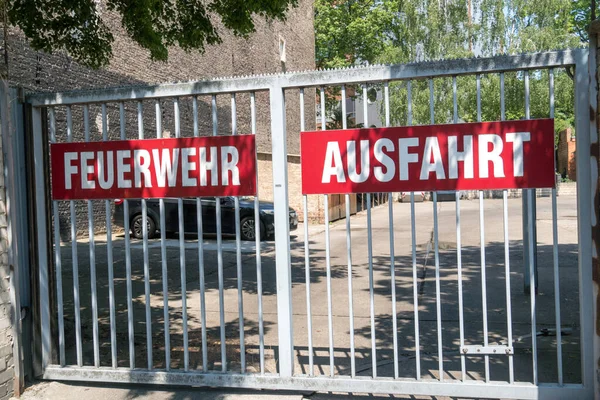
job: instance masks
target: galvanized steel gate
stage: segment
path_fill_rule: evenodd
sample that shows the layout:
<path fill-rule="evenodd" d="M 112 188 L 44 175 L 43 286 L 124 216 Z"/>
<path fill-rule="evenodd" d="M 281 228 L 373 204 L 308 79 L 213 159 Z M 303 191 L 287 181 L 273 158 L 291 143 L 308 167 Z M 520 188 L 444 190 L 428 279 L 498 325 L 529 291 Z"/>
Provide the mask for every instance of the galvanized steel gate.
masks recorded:
<path fill-rule="evenodd" d="M 589 143 L 590 139 L 588 53 L 585 49 L 524 55 L 237 78 L 143 87 L 28 95 L 27 100 L 32 106 L 35 168 L 43 374 L 44 379 L 261 388 L 511 398 L 590 398 L 593 390 L 593 316 L 591 266 Z M 391 124 L 390 84 L 404 82 L 408 104 L 406 124 L 412 124 L 412 92 L 414 81 L 428 80 L 431 123 L 436 123 L 435 80 L 452 79 L 453 121 L 458 121 L 457 80 L 473 75 L 477 85 L 477 117 L 481 119 L 481 78 L 499 78 L 499 94 L 501 119 L 505 118 L 505 74 L 514 74 L 524 86 L 526 118 L 530 118 L 529 72 L 549 74 L 548 116 L 554 117 L 554 69 L 570 68 L 575 84 L 578 192 L 577 203 L 577 319 L 570 338 L 562 338 L 556 189 L 551 192 L 552 262 L 554 320 L 557 334 L 551 382 L 539 380 L 535 291 L 522 299 L 531 317 L 525 328 L 532 338 L 514 337 L 511 312 L 516 294 L 510 284 L 518 272 L 510 268 L 508 192 L 504 191 L 501 202 L 504 238 L 500 253 L 485 257 L 485 228 L 481 230 L 481 305 L 475 307 L 483 322 L 483 342 L 471 341 L 465 331 L 464 283 L 461 238 L 468 224 L 461 224 L 461 202 L 458 195 L 455 201 L 455 238 L 445 270 L 458 275 L 456 291 L 441 293 L 438 199 L 436 193 L 427 218 L 433 217 L 432 255 L 435 268 L 435 298 L 420 304 L 417 231 L 420 215 L 411 194 L 409 219 L 400 221 L 394 215 L 397 205 L 389 194 L 389 253 L 383 259 L 373 252 L 372 209 L 366 205 L 367 253 L 363 290 L 353 287 L 353 277 L 363 274 L 356 262 L 363 254 L 352 254 L 353 218 L 347 206 L 342 269 L 334 268 L 327 200 L 324 196 L 324 252 L 317 257 L 311 228 L 304 223 L 304 243 L 290 247 L 286 115 L 291 103 L 300 107 L 301 131 L 312 113 L 305 113 L 305 97 L 320 89 L 322 112 L 325 116 L 325 89 L 340 88 L 344 116 L 347 85 L 363 85 L 365 98 L 370 84 L 384 88 L 385 125 Z M 216 200 L 217 248 L 201 241 L 185 241 L 184 199 L 178 199 L 179 239 L 174 248 L 165 234 L 165 204 L 161 199 L 160 242 L 149 242 L 146 224 L 141 242 L 131 240 L 127 217 L 124 236 L 112 235 L 111 201 L 87 201 L 87 239 L 77 244 L 78 202 L 53 202 L 49 211 L 48 174 L 47 139 L 53 142 L 148 138 L 151 132 L 162 138 L 166 129 L 173 129 L 175 137 L 243 133 L 270 135 L 272 146 L 272 181 L 275 227 L 275 249 L 257 239 L 252 254 L 242 250 L 239 221 L 236 217 L 236 242 L 228 248 L 222 239 L 220 222 L 221 202 Z M 486 293 L 486 263 L 497 263 L 505 305 L 494 312 L 505 314 L 501 344 L 489 343 L 487 301 L 498 292 Z M 397 289 L 411 294 L 402 304 L 391 300 L 391 312 L 376 329 L 374 264 L 382 265 L 390 283 L 389 297 L 398 299 Z M 525 191 L 525 251 L 531 269 L 523 274 L 534 282 L 533 190 Z M 563 379 L 562 343 L 567 340 L 580 352 L 571 354 L 581 371 L 573 382 Z M 355 344 L 355 315 L 364 304 L 369 304 L 364 336 L 371 343 L 363 349 Z M 403 224 L 412 239 L 406 260 L 397 258 L 394 224 Z M 528 373 L 520 377 L 513 344 L 527 339 Z M 339 300 L 347 307 L 346 328 L 334 337 L 334 326 L 340 317 L 332 310 Z M 450 322 L 443 312 L 449 294 L 458 300 L 458 320 Z M 327 298 L 311 304 L 311 288 L 321 283 L 325 282 Z M 238 125 L 237 113 L 242 104 L 251 110 L 243 132 Z M 198 215 L 198 235 L 202 238 L 202 199 L 191 201 Z M 347 292 L 332 293 L 332 279 L 347 281 Z M 93 226 L 103 220 L 109 235 L 100 237 Z M 479 196 L 479 224 L 484 228 L 484 198 Z M 318 348 L 316 332 L 324 332 L 328 345 Z M 396 283 L 406 266 L 408 284 L 401 287 Z M 430 303 L 433 320 L 418 317 Z M 90 114 L 97 115 L 95 138 L 90 125 Z M 264 274 L 269 265 L 276 269 L 276 277 Z M 230 251 L 234 269 L 224 268 Z M 408 309 L 398 324 L 399 305 Z M 326 312 L 313 314 L 312 309 L 326 305 Z M 442 335 L 460 334 L 445 344 Z M 142 217 L 147 219 L 147 203 L 142 201 Z M 473 375 L 470 369 L 482 366 L 483 373 Z M 303 212 L 307 216 L 309 203 L 305 195 Z M 385 373 L 385 365 L 393 365 L 393 372 Z M 239 199 L 235 199 L 235 212 L 239 215 Z M 258 219 L 258 197 L 254 208 Z M 449 365 L 460 362 L 460 369 Z"/>

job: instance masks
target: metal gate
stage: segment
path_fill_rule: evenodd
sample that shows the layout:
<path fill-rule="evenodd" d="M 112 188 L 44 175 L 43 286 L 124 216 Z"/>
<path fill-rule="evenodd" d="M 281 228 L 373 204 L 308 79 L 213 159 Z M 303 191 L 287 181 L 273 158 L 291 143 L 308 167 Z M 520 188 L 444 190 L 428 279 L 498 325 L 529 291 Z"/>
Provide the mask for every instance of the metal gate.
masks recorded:
<path fill-rule="evenodd" d="M 588 50 L 582 49 L 522 55 L 234 78 L 153 86 L 29 95 L 34 140 L 36 217 L 43 379 L 206 386 L 508 398 L 591 398 L 593 391 L 593 317 L 590 218 L 590 142 Z M 505 119 L 506 101 L 514 101 L 514 92 L 505 97 L 505 79 L 522 85 L 525 117 L 530 118 L 530 79 L 548 75 L 547 117 L 554 117 L 554 71 L 567 68 L 573 74 L 577 140 L 577 199 L 568 210 L 578 223 L 570 232 L 577 239 L 569 246 L 558 246 L 559 223 L 556 188 L 546 198 L 547 210 L 534 214 L 536 191 L 500 192 L 498 199 L 461 200 L 461 194 L 452 194 L 453 203 L 442 203 L 434 192 L 431 203 L 416 204 L 412 194 L 399 204 L 391 193 L 385 206 L 373 209 L 368 195 L 366 211 L 351 217 L 347 195 L 345 223 L 329 224 L 328 197 L 304 198 L 303 216 L 308 216 L 315 204 L 323 204 L 325 224 L 304 226 L 290 239 L 290 220 L 286 120 L 292 107 L 300 107 L 299 131 L 314 114 L 305 109 L 305 97 L 320 95 L 321 116 L 326 116 L 325 93 L 335 87 L 345 117 L 347 88 L 360 85 L 365 99 L 370 88 L 383 90 L 383 113 L 387 127 L 402 116 L 405 125 L 413 124 L 413 96 L 429 96 L 428 123 L 455 122 L 466 112 L 481 118 L 481 96 L 498 97 L 498 119 Z M 194 199 L 159 200 L 158 239 L 148 238 L 149 202 L 141 199 L 142 239 L 136 240 L 130 236 L 130 201 L 124 200 L 124 231 L 112 225 L 113 201 L 52 202 L 49 189 L 48 142 L 87 141 L 163 137 L 172 130 L 175 137 L 227 134 L 264 134 L 272 148 L 272 181 L 257 186 L 273 193 L 274 243 L 260 240 L 260 225 L 256 223 L 255 244 L 240 241 L 240 198 L 226 204 L 220 199 Z M 458 110 L 462 83 L 471 78 L 476 85 L 477 100 L 470 110 Z M 202 209 L 214 206 L 216 243 L 204 239 Z M 223 239 L 222 208 L 234 209 L 235 242 Z M 198 239 L 186 237 L 187 208 L 196 211 Z M 399 110 L 389 99 L 401 91 L 408 109 Z M 547 246 L 537 250 L 536 227 L 550 238 Z M 164 224 L 177 218 L 176 239 L 168 236 Z M 453 107 L 442 115 L 436 104 L 444 95 Z M 497 81 L 498 92 L 482 93 L 482 82 Z M 476 231 L 480 246 L 467 246 L 460 242 Z M 523 228 L 508 223 L 511 215 L 522 214 Z M 261 193 L 253 200 L 256 222 L 259 218 Z M 522 295 L 521 286 L 528 278 L 532 289 L 528 295 Z M 249 108 L 249 118 L 237 119 L 241 108 Z M 107 235 L 94 228 L 105 224 Z M 540 226 L 543 212 L 549 225 Z M 544 269 L 537 275 L 535 262 Z"/>

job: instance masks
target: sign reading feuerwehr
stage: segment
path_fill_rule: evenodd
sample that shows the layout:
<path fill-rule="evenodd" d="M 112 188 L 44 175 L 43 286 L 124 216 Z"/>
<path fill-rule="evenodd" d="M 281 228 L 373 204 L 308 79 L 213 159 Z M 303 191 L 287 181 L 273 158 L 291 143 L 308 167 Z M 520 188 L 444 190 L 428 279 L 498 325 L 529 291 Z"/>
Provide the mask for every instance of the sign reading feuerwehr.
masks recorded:
<path fill-rule="evenodd" d="M 255 139 L 253 135 L 204 137 L 96 142 L 62 143 L 51 145 L 52 193 L 53 200 L 136 198 L 192 197 L 201 196 L 233 196 L 256 195 Z"/>
<path fill-rule="evenodd" d="M 552 119 L 528 120 L 402 127 L 301 132 L 302 184 L 303 194 L 357 193 L 524 188 L 546 188 L 555 186 L 554 163 L 554 124 Z"/>

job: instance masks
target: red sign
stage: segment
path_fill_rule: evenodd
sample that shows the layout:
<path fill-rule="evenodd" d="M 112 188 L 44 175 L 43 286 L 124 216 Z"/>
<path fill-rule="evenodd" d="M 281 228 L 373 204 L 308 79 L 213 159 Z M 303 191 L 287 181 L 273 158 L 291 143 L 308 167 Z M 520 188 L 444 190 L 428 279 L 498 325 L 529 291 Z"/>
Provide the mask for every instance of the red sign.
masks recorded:
<path fill-rule="evenodd" d="M 301 132 L 302 180 L 303 194 L 431 191 L 555 187 L 554 164 L 554 123 L 552 119 L 529 120 L 402 127 Z"/>
<path fill-rule="evenodd" d="M 254 195 L 256 191 L 255 135 L 232 136 L 93 142 L 51 144 L 52 194 L 54 200 L 134 198 L 192 197 L 201 196 L 235 196 Z"/>

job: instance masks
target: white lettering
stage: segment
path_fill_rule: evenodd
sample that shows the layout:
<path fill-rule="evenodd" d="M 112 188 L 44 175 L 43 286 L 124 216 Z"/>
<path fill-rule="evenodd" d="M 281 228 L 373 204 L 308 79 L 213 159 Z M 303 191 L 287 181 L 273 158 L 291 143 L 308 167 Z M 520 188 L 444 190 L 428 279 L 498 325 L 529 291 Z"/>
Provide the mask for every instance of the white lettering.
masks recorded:
<path fill-rule="evenodd" d="M 445 179 L 445 173 L 442 161 L 441 153 L 437 137 L 427 137 L 426 139 L 421 169 L 420 180 L 428 180 L 431 172 L 436 172 L 436 179 Z M 430 160 L 433 156 L 433 161 Z"/>
<path fill-rule="evenodd" d="M 473 155 L 473 140 L 472 135 L 465 135 L 463 138 L 463 146 L 464 150 L 460 153 L 457 149 L 457 136 L 448 136 L 449 176 L 450 179 L 458 179 L 458 162 L 460 161 L 464 162 L 464 178 L 474 178 Z"/>
<path fill-rule="evenodd" d="M 222 185 L 229 185 L 229 172 L 231 172 L 232 178 L 232 185 L 236 186 L 240 186 L 239 173 L 239 169 L 237 165 L 239 161 L 239 154 L 237 148 L 233 146 L 223 146 L 221 149 L 222 181 Z"/>
<path fill-rule="evenodd" d="M 109 189 L 113 186 L 114 182 L 113 154 L 113 151 L 106 151 L 107 157 L 107 171 L 105 174 L 104 152 L 100 151 L 101 152 L 97 152 L 97 160 L 98 178 L 99 184 L 102 189 Z"/>
<path fill-rule="evenodd" d="M 370 174 L 369 140 L 360 140 L 360 159 L 361 169 L 360 174 L 356 172 L 357 168 L 356 157 L 356 141 L 347 141 L 347 156 L 348 176 L 351 181 L 355 183 L 362 183 L 366 181 Z"/>
<path fill-rule="evenodd" d="M 139 188 L 142 187 L 141 180 L 141 175 L 144 174 L 144 187 L 152 187 L 151 174 L 149 169 L 150 165 L 150 154 L 147 150 L 143 149 L 134 150 L 134 169 L 135 187 Z"/>
<path fill-rule="evenodd" d="M 175 148 L 173 151 L 173 157 L 171 160 L 171 149 L 162 149 L 162 157 L 159 157 L 159 149 L 153 149 L 152 151 L 157 182 L 158 187 L 165 187 L 168 179 L 168 186 L 173 188 L 176 184 L 177 172 L 178 167 L 179 149 Z"/>
<path fill-rule="evenodd" d="M 129 163 L 125 163 L 125 160 L 131 158 L 131 150 L 117 150 L 117 188 L 131 188 L 131 179 L 125 179 L 125 173 L 131 172 L 131 167 Z"/>
<path fill-rule="evenodd" d="M 522 177 L 524 174 L 524 172 L 523 142 L 530 141 L 530 132 L 517 132 L 513 133 L 506 133 L 506 142 L 513 142 L 513 173 L 515 177 Z"/>
<path fill-rule="evenodd" d="M 323 170 L 322 179 L 322 183 L 331 183 L 331 176 L 336 176 L 338 183 L 345 183 L 346 181 L 340 150 L 338 142 L 328 142 L 326 152 L 324 165 Z"/>
<path fill-rule="evenodd" d="M 387 151 L 394 151 L 394 145 L 391 140 L 386 138 L 382 138 L 375 142 L 374 151 L 374 155 L 377 160 L 385 167 L 386 171 L 384 174 L 383 167 L 378 166 L 374 167 L 374 175 L 378 181 L 383 182 L 388 182 L 394 178 L 395 172 L 395 165 L 392 159 L 388 155 L 383 152 L 383 148 Z"/>
<path fill-rule="evenodd" d="M 196 150 L 195 146 L 190 148 L 182 148 L 182 186 L 187 187 L 193 186 L 197 186 L 197 178 L 189 176 L 190 171 L 196 171 L 196 163 L 189 159 L 190 156 L 196 156 Z"/>
<path fill-rule="evenodd" d="M 72 189 L 72 176 L 78 172 L 78 169 L 76 165 L 72 165 L 72 161 L 76 161 L 78 158 L 78 152 L 65 152 L 64 155 L 64 170 L 65 184 L 65 188 L 69 190 Z"/>
<path fill-rule="evenodd" d="M 215 147 L 210 147 L 210 159 L 211 160 L 207 161 L 206 156 L 206 147 L 200 147 L 200 186 L 207 186 L 207 171 L 210 171 L 211 175 L 211 186 L 218 186 L 218 171 L 217 148 Z"/>
<path fill-rule="evenodd" d="M 400 180 L 405 181 L 409 180 L 409 163 L 418 163 L 418 155 L 413 153 L 408 153 L 409 147 L 419 147 L 419 138 L 415 137 L 409 138 L 399 138 L 399 162 Z"/>
<path fill-rule="evenodd" d="M 489 162 L 492 161 L 494 168 L 494 177 L 505 177 L 504 172 L 503 161 L 500 155 L 503 148 L 503 143 L 501 137 L 495 134 L 482 134 L 478 136 L 479 166 L 479 178 L 489 178 Z M 489 144 L 492 144 L 492 151 L 489 150 Z"/>
<path fill-rule="evenodd" d="M 93 160 L 94 156 L 94 152 L 81 152 L 81 158 L 80 162 L 81 166 L 81 189 L 95 189 L 95 181 L 89 179 L 89 174 L 94 174 L 94 166 L 89 164 L 89 160 Z"/>

